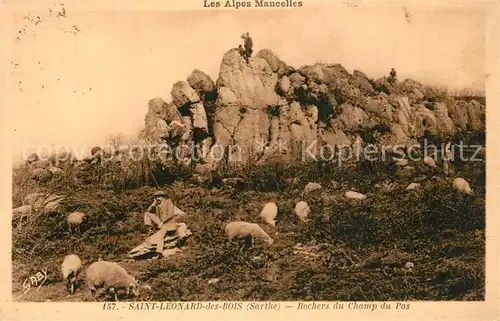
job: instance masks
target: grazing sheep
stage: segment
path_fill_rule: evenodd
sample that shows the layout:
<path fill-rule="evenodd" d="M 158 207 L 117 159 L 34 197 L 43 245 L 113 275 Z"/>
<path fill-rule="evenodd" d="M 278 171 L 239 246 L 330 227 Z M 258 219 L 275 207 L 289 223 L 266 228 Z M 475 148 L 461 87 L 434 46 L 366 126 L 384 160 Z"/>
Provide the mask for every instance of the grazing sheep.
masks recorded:
<path fill-rule="evenodd" d="M 322 187 L 319 183 L 315 183 L 311 182 L 307 184 L 304 189 L 304 194 L 310 193 L 311 192 L 322 188 Z"/>
<path fill-rule="evenodd" d="M 458 190 L 458 191 L 469 195 L 473 194 L 473 192 L 470 187 L 469 183 L 464 179 L 460 177 L 456 178 L 455 178 L 453 182 L 453 188 Z"/>
<path fill-rule="evenodd" d="M 418 183 L 412 183 L 408 185 L 405 190 L 413 190 L 421 187 L 422 186 Z"/>
<path fill-rule="evenodd" d="M 254 238 L 259 239 L 271 245 L 274 241 L 258 224 L 239 221 L 237 222 L 232 222 L 228 223 L 225 227 L 225 232 L 228 237 L 230 241 L 234 238 L 245 238 L 248 247 L 252 247 Z"/>
<path fill-rule="evenodd" d="M 310 208 L 307 203 L 308 202 L 302 201 L 301 201 L 297 203 L 295 207 L 294 212 L 296 214 L 300 221 L 305 222 L 307 222 L 307 216 L 308 216 L 310 212 Z"/>
<path fill-rule="evenodd" d="M 56 167 L 51 165 L 48 169 L 49 172 L 53 175 L 58 175 L 56 176 L 63 175 L 65 174 L 64 170 L 58 167 Z"/>
<path fill-rule="evenodd" d="M 139 294 L 139 285 L 135 278 L 128 274 L 126 270 L 116 263 L 101 260 L 93 263 L 89 266 L 86 272 L 86 283 L 90 289 L 92 295 L 96 300 L 96 291 L 100 288 L 104 288 L 106 292 L 114 295 L 114 300 L 118 301 L 116 290 L 122 289 L 126 289 L 126 295 L 129 296 L 131 292 L 137 297 Z"/>
<path fill-rule="evenodd" d="M 74 286 L 77 280 L 78 276 L 81 271 L 82 267 L 82 263 L 79 257 L 73 253 L 69 255 L 65 256 L 61 267 L 63 278 L 66 282 L 66 286 L 67 290 L 70 294 L 74 294 Z"/>
<path fill-rule="evenodd" d="M 432 168 L 437 168 L 437 166 L 435 160 L 429 156 L 425 156 L 423 160 L 424 164 Z"/>
<path fill-rule="evenodd" d="M 34 169 L 47 169 L 49 168 L 51 164 L 50 160 L 46 159 L 42 160 L 38 160 L 31 163 L 31 168 Z"/>
<path fill-rule="evenodd" d="M 28 216 L 31 212 L 33 208 L 33 206 L 31 205 L 24 205 L 13 209 L 12 212 L 12 216 L 13 218 L 17 216 L 22 217 L 20 218 Z"/>
<path fill-rule="evenodd" d="M 259 216 L 265 221 L 265 222 L 273 226 L 275 226 L 275 219 L 277 215 L 278 209 L 276 203 L 272 202 L 266 203 Z"/>
<path fill-rule="evenodd" d="M 85 214 L 80 212 L 74 212 L 70 214 L 69 214 L 67 218 L 67 220 L 69 232 L 71 232 L 76 229 L 77 232 L 80 232 L 80 226 L 83 221 L 85 218 Z"/>
<path fill-rule="evenodd" d="M 345 197 L 350 199 L 354 199 L 363 200 L 367 198 L 366 195 L 356 192 L 352 191 L 348 191 L 345 193 Z"/>
<path fill-rule="evenodd" d="M 34 180 L 45 181 L 49 180 L 52 177 L 52 173 L 45 169 L 41 168 L 36 168 L 31 172 L 30 177 L 30 178 Z"/>

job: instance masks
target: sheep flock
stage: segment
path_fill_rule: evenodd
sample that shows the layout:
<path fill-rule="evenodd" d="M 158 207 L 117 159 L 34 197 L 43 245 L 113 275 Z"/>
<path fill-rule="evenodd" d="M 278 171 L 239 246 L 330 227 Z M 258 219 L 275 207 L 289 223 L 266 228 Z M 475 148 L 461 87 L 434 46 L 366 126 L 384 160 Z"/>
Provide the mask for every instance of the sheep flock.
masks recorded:
<path fill-rule="evenodd" d="M 258 193 L 242 195 L 241 188 L 247 183 L 241 178 L 226 177 L 220 180 L 216 186 L 211 187 L 214 192 L 229 196 L 226 201 L 207 202 L 208 206 L 197 200 L 197 195 L 174 199 L 176 210 L 183 214 L 183 222 L 192 230 L 203 257 L 211 256 L 210 247 L 217 244 L 220 257 L 235 257 L 235 269 L 245 269 L 245 277 L 253 273 L 251 266 L 261 266 L 263 283 L 279 284 L 283 266 L 280 262 L 290 256 L 300 256 L 300 261 L 343 271 L 358 268 L 366 263 L 344 249 L 340 250 L 346 240 L 335 242 L 334 232 L 342 233 L 350 229 L 354 230 L 357 222 L 336 226 L 337 215 L 347 215 L 344 206 L 350 206 L 354 211 L 373 206 L 371 200 L 397 198 L 411 199 L 422 195 L 436 184 L 441 185 L 443 190 L 462 202 L 467 202 L 476 197 L 475 191 L 480 188 L 468 173 L 440 172 L 440 164 L 430 157 L 426 157 L 418 164 L 406 159 L 393 162 L 397 175 L 376 184 L 358 184 L 337 180 L 300 181 L 293 178 L 285 178 L 289 192 L 274 191 L 262 198 Z M 102 192 L 102 198 L 88 202 L 93 206 L 72 205 L 71 198 L 53 194 L 45 194 L 40 191 L 25 196 L 21 205 L 12 209 L 12 216 L 17 228 L 36 226 L 27 224 L 32 217 L 43 217 L 43 213 L 59 212 L 61 216 L 48 218 L 56 222 L 52 237 L 67 243 L 67 253 L 56 252 L 59 258 L 54 260 L 60 277 L 53 277 L 53 285 L 66 285 L 66 294 L 63 299 L 79 296 L 83 291 L 89 293 L 93 300 L 98 300 L 98 291 L 102 289 L 112 299 L 118 302 L 121 291 L 127 300 L 135 300 L 144 293 L 156 299 L 154 292 L 168 291 L 172 283 L 149 285 L 145 282 L 150 269 L 162 270 L 163 264 L 175 271 L 169 264 L 190 255 L 190 238 L 185 249 L 176 249 L 171 257 L 134 262 L 121 254 L 131 249 L 132 235 L 137 236 L 133 241 L 137 244 L 142 240 L 142 214 L 150 201 L 150 190 L 141 194 L 141 201 L 129 206 L 115 192 Z M 68 175 L 66 170 L 54 166 L 52 162 L 33 157 L 31 161 L 30 174 L 26 177 L 37 184 L 44 184 L 51 179 Z M 229 268 L 209 267 L 218 263 L 209 259 L 205 273 L 212 275 L 205 283 L 214 288 L 219 287 Z M 406 273 L 415 273 L 423 262 L 400 257 L 401 263 L 393 264 Z M 109 206 L 108 196 L 114 199 L 120 208 L 134 208 L 134 215 L 107 210 Z M 120 254 L 114 254 L 104 244 L 95 231 L 105 234 L 109 231 L 110 239 L 108 246 L 120 248 Z M 427 221 L 439 220 L 439 213 L 434 213 L 435 217 L 426 217 Z M 236 202 L 249 205 L 239 212 Z M 326 233 L 331 233 L 327 242 L 320 239 Z M 425 174 L 408 176 L 407 172 L 416 173 L 421 170 Z M 208 230 L 213 241 L 204 241 Z M 206 183 L 200 175 L 195 181 Z M 182 192 L 172 188 L 174 196 Z M 197 193 L 203 193 L 193 187 L 188 187 Z M 352 234 L 352 243 L 359 236 Z M 97 239 L 99 243 L 93 247 L 92 242 Z M 387 273 L 383 267 L 377 267 L 383 273 Z M 307 236 L 310 240 L 296 241 Z M 95 252 L 89 254 L 89 245 Z M 401 210 L 394 207 L 393 211 L 397 213 Z M 369 218 L 372 225 L 377 220 Z M 98 154 L 101 150 L 96 149 L 93 153 Z M 330 209 L 326 214 L 325 207 Z"/>

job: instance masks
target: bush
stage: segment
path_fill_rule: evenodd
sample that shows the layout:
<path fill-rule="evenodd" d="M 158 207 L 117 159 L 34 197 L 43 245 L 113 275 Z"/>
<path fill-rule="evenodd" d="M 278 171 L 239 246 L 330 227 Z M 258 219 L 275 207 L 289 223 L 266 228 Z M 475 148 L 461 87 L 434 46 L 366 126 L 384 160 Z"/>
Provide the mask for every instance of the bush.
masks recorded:
<path fill-rule="evenodd" d="M 433 102 L 427 102 L 424 104 L 426 108 L 432 111 L 436 110 L 435 109 L 435 103 Z"/>

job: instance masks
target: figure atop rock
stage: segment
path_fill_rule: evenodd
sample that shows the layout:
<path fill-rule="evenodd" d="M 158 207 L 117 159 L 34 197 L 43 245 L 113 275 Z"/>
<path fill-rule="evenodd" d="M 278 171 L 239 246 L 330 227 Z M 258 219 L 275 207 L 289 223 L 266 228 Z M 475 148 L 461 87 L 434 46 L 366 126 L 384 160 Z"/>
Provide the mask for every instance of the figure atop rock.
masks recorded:
<path fill-rule="evenodd" d="M 241 39 L 242 38 L 244 42 L 243 46 L 240 45 L 239 48 L 242 55 L 245 59 L 247 63 L 248 63 L 253 51 L 253 42 L 251 37 L 250 37 L 248 32 L 245 33 L 241 35 Z"/>

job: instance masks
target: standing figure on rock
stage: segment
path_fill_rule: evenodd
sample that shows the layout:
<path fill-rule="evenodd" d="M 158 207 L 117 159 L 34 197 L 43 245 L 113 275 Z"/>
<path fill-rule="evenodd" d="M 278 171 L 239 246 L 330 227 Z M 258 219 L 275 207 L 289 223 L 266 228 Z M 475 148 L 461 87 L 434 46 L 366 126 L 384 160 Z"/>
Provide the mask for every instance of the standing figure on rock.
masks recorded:
<path fill-rule="evenodd" d="M 244 43 L 242 47 L 240 44 L 240 50 L 247 63 L 248 63 L 253 51 L 253 42 L 247 31 L 246 33 L 242 34 L 241 37 L 244 41 Z"/>

